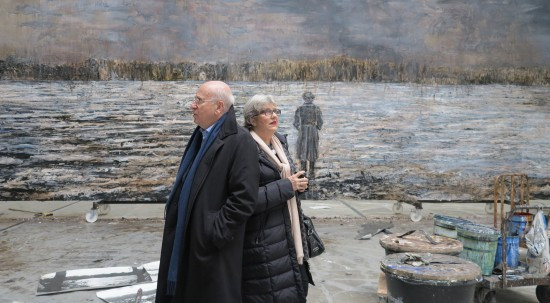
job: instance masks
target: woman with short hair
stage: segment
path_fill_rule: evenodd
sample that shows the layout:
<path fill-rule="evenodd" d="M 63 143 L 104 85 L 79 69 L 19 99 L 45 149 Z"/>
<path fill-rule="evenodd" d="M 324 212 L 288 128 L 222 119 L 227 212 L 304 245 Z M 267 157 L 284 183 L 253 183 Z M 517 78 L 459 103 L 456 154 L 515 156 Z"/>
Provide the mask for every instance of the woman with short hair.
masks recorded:
<path fill-rule="evenodd" d="M 277 133 L 280 112 L 272 96 L 268 95 L 255 95 L 245 105 L 243 110 L 245 125 L 258 145 L 260 173 L 260 183 L 254 215 L 248 220 L 245 237 L 243 261 L 243 302 L 282 302 L 287 303 L 306 302 L 309 281 L 313 284 L 309 270 L 306 237 L 301 206 L 296 194 L 307 189 L 308 181 L 303 170 L 293 174 L 295 166 L 289 154 L 286 137 Z"/>

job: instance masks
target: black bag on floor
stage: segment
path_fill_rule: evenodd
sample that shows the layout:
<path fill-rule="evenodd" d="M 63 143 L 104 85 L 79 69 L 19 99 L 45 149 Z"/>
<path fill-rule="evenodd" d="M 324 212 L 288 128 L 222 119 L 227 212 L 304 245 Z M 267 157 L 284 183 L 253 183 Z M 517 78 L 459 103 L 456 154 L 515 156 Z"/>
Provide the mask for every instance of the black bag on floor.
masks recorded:
<path fill-rule="evenodd" d="M 309 257 L 312 258 L 317 256 L 321 254 L 325 251 L 325 246 L 318 234 L 315 230 L 312 220 L 307 215 L 303 215 L 308 247 Z"/>

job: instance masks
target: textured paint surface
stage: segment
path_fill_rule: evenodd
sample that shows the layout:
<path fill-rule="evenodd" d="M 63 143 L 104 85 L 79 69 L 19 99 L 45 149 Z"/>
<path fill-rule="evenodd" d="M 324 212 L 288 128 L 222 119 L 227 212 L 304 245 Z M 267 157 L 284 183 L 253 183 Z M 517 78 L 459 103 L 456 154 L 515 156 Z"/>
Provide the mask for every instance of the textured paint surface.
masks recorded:
<path fill-rule="evenodd" d="M 288 134 L 291 151 L 295 153 L 296 131 L 292 126 L 295 109 L 302 103 L 301 94 L 310 89 L 316 96 L 315 103 L 321 107 L 325 123 L 320 134 L 320 154 L 317 163 L 316 180 L 312 182 L 310 191 L 316 198 L 349 197 L 368 199 L 395 199 L 405 195 L 424 200 L 463 200 L 492 199 L 494 176 L 519 171 L 530 176 L 532 196 L 543 199 L 550 197 L 550 96 L 549 87 L 487 86 L 423 86 L 399 84 L 339 83 L 256 83 L 239 82 L 230 84 L 236 96 L 238 121 L 243 104 L 255 93 L 273 94 L 282 110 L 280 132 Z M 195 125 L 183 106 L 194 94 L 200 82 L 4 82 L 0 85 L 0 200 L 46 200 L 50 199 L 164 201 L 169 192 L 186 143 Z"/>
<path fill-rule="evenodd" d="M 550 61 L 550 3 L 546 0 L 511 1 L 507 0 L 483 1 L 414 0 L 366 1 L 275 0 L 189 1 L 117 0 L 111 1 L 21 0 L 8 0 L 0 2 L 0 17 L 2 21 L 0 32 L 0 58 L 11 56 L 49 63 L 80 62 L 88 58 L 178 62 L 182 60 L 206 62 L 265 61 L 279 58 L 296 59 L 313 59 L 340 55 L 394 62 L 413 62 L 452 66 L 501 66 L 547 66 Z"/>

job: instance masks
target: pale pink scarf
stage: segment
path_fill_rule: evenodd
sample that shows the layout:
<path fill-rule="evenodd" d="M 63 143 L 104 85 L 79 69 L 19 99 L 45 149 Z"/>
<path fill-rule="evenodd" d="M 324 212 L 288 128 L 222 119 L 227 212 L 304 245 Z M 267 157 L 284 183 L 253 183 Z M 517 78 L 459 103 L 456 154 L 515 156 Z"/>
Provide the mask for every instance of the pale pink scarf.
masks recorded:
<path fill-rule="evenodd" d="M 289 162 L 284 151 L 282 144 L 274 134 L 271 139 L 271 143 L 276 153 L 275 155 L 271 149 L 267 145 L 254 131 L 250 131 L 251 135 L 263 151 L 268 155 L 270 159 L 278 168 L 282 179 L 290 177 L 291 175 Z M 296 198 L 293 197 L 287 201 L 288 210 L 290 214 L 292 234 L 299 264 L 303 264 L 303 260 L 304 256 L 301 236 L 299 215 Z"/>

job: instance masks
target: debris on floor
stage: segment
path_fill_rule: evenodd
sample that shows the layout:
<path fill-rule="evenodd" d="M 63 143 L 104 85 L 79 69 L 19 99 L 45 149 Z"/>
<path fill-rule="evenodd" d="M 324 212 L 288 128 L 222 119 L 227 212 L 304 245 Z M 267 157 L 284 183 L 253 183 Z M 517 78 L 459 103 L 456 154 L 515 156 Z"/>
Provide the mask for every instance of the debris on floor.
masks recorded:
<path fill-rule="evenodd" d="M 360 240 L 367 240 L 380 233 L 383 232 L 386 234 L 390 234 L 393 233 L 389 230 L 393 227 L 393 223 L 389 222 L 371 222 L 361 225 L 361 230 L 358 231 L 358 235 L 354 238 Z"/>

